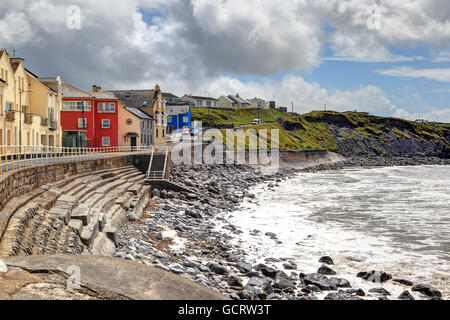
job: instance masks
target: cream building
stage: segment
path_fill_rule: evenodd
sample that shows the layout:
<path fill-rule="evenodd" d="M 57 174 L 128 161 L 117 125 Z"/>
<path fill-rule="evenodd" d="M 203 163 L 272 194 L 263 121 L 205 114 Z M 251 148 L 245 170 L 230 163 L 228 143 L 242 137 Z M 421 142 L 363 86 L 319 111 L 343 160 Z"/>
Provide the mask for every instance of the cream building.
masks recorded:
<path fill-rule="evenodd" d="M 11 58 L 5 50 L 0 50 L 0 145 L 17 146 L 61 146 L 61 129 L 59 123 L 59 118 L 62 101 L 62 94 L 57 90 L 51 89 L 42 83 L 37 76 L 25 69 L 23 59 L 19 58 Z"/>

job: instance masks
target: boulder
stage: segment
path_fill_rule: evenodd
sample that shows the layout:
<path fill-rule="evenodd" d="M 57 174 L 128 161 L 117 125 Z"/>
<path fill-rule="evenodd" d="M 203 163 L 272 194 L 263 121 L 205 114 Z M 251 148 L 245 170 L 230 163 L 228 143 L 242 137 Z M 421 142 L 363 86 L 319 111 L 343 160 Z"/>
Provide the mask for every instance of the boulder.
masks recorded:
<path fill-rule="evenodd" d="M 229 269 L 226 267 L 216 263 L 212 262 L 211 262 L 207 264 L 207 266 L 211 271 L 212 272 L 216 274 L 223 275 L 227 274 L 229 273 Z"/>
<path fill-rule="evenodd" d="M 429 297 L 436 298 L 438 298 L 442 297 L 442 293 L 437 289 L 429 285 L 423 284 L 419 284 L 412 287 L 412 291 L 416 291 L 421 293 Z"/>
<path fill-rule="evenodd" d="M 360 297 L 356 296 L 344 291 L 340 290 L 337 292 L 329 293 L 325 298 L 325 300 L 362 300 Z"/>
<path fill-rule="evenodd" d="M 415 299 L 411 294 L 410 292 L 406 290 L 407 291 L 405 291 L 398 296 L 398 299 L 403 300 L 415 300 Z"/>
<path fill-rule="evenodd" d="M 252 271 L 252 269 L 253 269 L 251 265 L 245 262 L 238 262 L 237 261 L 236 266 L 241 273 L 246 274 Z"/>
<path fill-rule="evenodd" d="M 375 288 L 369 289 L 369 292 L 372 293 L 378 294 L 380 295 L 387 296 L 391 295 L 390 292 L 385 289 L 380 287 L 381 288 Z"/>
<path fill-rule="evenodd" d="M 336 275 L 336 272 L 332 269 L 326 265 L 324 264 L 318 269 L 317 273 L 325 275 Z"/>
<path fill-rule="evenodd" d="M 295 283 L 287 279 L 283 278 L 280 278 L 276 280 L 273 286 L 273 287 L 278 289 L 285 290 L 290 288 L 294 289 L 295 287 Z"/>
<path fill-rule="evenodd" d="M 357 277 L 361 278 L 368 281 L 375 283 L 382 283 L 387 282 L 387 281 L 392 279 L 392 276 L 382 271 L 371 271 L 369 272 L 361 272 L 357 274 Z"/>
<path fill-rule="evenodd" d="M 402 279 L 394 279 L 391 281 L 398 283 L 399 283 L 406 286 L 413 286 L 414 284 L 413 282 L 408 280 Z"/>
<path fill-rule="evenodd" d="M 345 279 L 341 278 L 332 277 L 328 279 L 331 281 L 337 288 L 351 288 L 351 285 L 349 281 Z"/>
<path fill-rule="evenodd" d="M 325 276 L 320 274 L 314 273 L 312 274 L 300 274 L 300 278 L 305 285 L 312 285 L 316 286 L 322 290 L 331 291 L 336 291 L 337 287 L 335 283 Z"/>
<path fill-rule="evenodd" d="M 323 263 L 329 265 L 333 265 L 334 263 L 331 257 L 327 256 L 324 256 L 320 258 L 319 261 L 321 263 Z"/>
<path fill-rule="evenodd" d="M 227 281 L 229 286 L 236 287 L 243 287 L 243 285 L 242 281 L 237 275 L 233 274 L 232 274 L 228 277 Z"/>

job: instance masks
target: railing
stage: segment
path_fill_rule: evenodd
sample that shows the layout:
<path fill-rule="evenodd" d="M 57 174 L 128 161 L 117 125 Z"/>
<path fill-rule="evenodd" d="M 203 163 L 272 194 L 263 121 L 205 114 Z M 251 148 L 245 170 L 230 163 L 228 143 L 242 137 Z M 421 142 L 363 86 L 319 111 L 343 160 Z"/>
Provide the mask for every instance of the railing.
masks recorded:
<path fill-rule="evenodd" d="M 9 110 L 7 114 L 6 115 L 6 120 L 9 121 L 15 121 L 15 113 L 17 113 L 13 110 Z"/>
<path fill-rule="evenodd" d="M 25 114 L 25 116 L 24 120 L 25 124 L 32 124 L 33 122 L 33 116 L 35 115 L 31 114 Z"/>
<path fill-rule="evenodd" d="M 6 172 L 17 169 L 26 167 L 60 163 L 65 163 L 79 161 L 93 160 L 105 158 L 110 158 L 116 156 L 121 156 L 143 154 L 151 154 L 154 152 L 162 152 L 157 150 L 166 150 L 167 146 L 138 146 L 88 148 L 87 147 L 77 148 L 45 146 L 27 146 L 5 145 L 0 147 L 0 174 Z"/>
<path fill-rule="evenodd" d="M 164 180 L 165 176 L 165 172 L 163 171 L 155 171 L 151 172 L 148 172 L 147 175 L 147 179 L 150 180 L 154 180 L 152 181 L 159 180 Z"/>

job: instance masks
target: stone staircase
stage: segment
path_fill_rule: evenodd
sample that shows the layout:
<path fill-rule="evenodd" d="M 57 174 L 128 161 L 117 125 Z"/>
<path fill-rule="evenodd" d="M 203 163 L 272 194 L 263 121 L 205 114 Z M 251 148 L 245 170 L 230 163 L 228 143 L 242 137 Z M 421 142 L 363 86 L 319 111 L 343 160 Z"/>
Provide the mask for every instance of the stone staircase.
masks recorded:
<path fill-rule="evenodd" d="M 14 211 L 0 240 L 0 256 L 74 254 L 90 253 L 98 255 L 110 255 L 114 253 L 117 242 L 116 229 L 131 219 L 139 219 L 142 215 L 150 200 L 150 186 L 145 185 L 145 175 L 131 165 L 122 168 L 99 171 L 70 177 L 52 184 L 43 186 L 34 192 L 35 196 L 24 201 L 13 200 L 5 208 Z"/>

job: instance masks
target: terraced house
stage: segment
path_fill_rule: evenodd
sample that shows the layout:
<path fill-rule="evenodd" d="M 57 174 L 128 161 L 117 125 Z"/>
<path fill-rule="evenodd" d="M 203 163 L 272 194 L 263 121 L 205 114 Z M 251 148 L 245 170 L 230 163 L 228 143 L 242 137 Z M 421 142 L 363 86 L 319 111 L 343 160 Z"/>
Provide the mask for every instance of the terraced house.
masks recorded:
<path fill-rule="evenodd" d="M 154 120 L 152 129 L 153 133 L 153 145 L 166 145 L 167 113 L 165 95 L 157 84 L 154 90 L 114 90 L 108 91 L 114 94 L 117 99 L 124 102 L 126 108 L 137 108 L 144 112 Z"/>
<path fill-rule="evenodd" d="M 0 50 L 0 145 L 15 146 L 21 150 L 26 146 L 49 146 L 60 147 L 62 137 L 59 117 L 62 101 L 62 94 L 60 84 L 53 88 L 46 85 L 41 79 L 25 68 L 23 59 L 16 57 L 11 57 L 6 50 Z"/>

